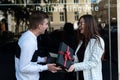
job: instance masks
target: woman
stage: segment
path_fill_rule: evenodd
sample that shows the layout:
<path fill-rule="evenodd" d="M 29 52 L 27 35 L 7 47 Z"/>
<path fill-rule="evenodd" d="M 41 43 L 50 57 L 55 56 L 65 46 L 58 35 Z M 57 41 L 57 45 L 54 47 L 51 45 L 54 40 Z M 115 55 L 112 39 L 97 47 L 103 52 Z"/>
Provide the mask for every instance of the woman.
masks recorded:
<path fill-rule="evenodd" d="M 75 52 L 74 62 L 73 66 L 72 64 L 68 70 L 68 72 L 72 72 L 73 71 L 77 72 L 77 80 L 102 80 L 102 67 L 101 58 L 103 54 L 104 50 L 104 42 L 103 40 L 99 35 L 97 28 L 97 22 L 96 24 L 95 20 L 92 15 L 87 14 L 82 16 L 81 16 L 78 22 L 79 30 L 79 34 L 82 34 L 82 39 L 79 40 L 79 43 L 77 48 Z"/>

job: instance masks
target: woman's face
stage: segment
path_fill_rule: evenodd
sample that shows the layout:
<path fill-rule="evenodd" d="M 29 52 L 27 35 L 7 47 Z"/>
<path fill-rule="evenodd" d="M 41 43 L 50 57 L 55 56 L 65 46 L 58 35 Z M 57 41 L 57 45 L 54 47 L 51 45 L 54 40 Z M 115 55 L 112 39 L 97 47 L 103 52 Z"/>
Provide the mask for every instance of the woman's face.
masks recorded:
<path fill-rule="evenodd" d="M 78 23 L 78 28 L 80 33 L 83 34 L 84 34 L 85 26 L 85 22 L 83 18 L 82 17 Z"/>

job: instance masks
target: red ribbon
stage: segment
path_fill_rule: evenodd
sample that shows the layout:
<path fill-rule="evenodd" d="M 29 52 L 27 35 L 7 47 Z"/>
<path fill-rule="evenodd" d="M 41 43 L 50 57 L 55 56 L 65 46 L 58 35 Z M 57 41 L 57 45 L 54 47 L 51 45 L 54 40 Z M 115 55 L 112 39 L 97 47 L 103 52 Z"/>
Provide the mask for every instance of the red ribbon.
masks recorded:
<path fill-rule="evenodd" d="M 69 60 L 73 60 L 73 58 L 71 58 L 70 54 L 71 54 L 69 50 L 69 46 L 68 46 L 66 51 L 65 52 L 61 51 L 59 51 L 59 53 L 64 55 L 64 60 L 65 58 L 64 65 L 65 66 L 66 66 L 66 62 Z"/>

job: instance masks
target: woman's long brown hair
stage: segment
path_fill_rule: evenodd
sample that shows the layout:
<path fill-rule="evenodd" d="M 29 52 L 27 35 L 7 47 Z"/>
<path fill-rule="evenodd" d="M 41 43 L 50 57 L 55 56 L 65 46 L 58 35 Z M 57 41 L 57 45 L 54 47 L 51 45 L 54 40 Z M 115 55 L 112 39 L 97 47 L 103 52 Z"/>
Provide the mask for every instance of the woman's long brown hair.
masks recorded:
<path fill-rule="evenodd" d="M 84 30 L 85 44 L 87 44 L 91 38 L 95 38 L 99 40 L 98 36 L 97 35 L 99 35 L 99 33 L 98 33 L 98 27 L 97 27 L 97 24 L 94 18 L 92 15 L 87 14 L 80 17 L 78 22 L 83 18 L 85 22 L 85 28 L 84 28 L 85 30 Z M 80 35 L 78 36 L 81 37 Z M 79 39 L 81 39 L 80 37 Z M 79 34 L 81 34 L 79 33 Z M 78 23 L 79 24 L 79 23 Z"/>

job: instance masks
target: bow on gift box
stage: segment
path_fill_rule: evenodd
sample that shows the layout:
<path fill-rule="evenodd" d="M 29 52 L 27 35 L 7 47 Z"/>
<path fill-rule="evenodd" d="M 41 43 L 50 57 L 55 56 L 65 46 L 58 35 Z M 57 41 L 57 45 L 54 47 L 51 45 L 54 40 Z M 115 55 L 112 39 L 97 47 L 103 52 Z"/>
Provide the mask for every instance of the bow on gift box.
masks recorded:
<path fill-rule="evenodd" d="M 67 50 L 65 52 L 61 51 L 59 51 L 59 54 L 62 54 L 64 57 L 65 61 L 64 62 L 64 66 L 66 66 L 66 62 L 69 60 L 73 60 L 73 59 L 70 55 L 71 53 L 69 49 L 69 46 L 67 46 Z"/>

